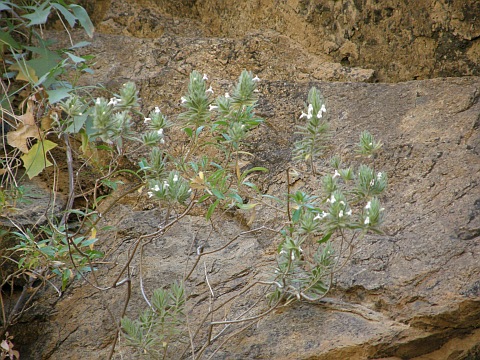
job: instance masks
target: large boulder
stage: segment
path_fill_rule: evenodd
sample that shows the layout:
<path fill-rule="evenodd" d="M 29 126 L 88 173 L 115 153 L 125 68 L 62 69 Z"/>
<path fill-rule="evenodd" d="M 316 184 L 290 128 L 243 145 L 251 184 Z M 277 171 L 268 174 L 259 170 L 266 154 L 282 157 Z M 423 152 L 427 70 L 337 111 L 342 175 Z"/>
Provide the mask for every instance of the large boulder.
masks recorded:
<path fill-rule="evenodd" d="M 276 31 L 290 29 L 289 37 L 275 32 L 234 33 L 238 37 L 224 38 L 219 31 L 223 17 L 206 21 L 207 10 L 215 13 L 217 2 L 157 2 L 158 6 L 145 10 L 142 2 L 100 2 L 103 11 L 97 22 L 100 33 L 95 36 L 91 51 L 97 54 L 96 75 L 87 81 L 107 83 L 111 88 L 129 79 L 139 84 L 145 112 L 158 104 L 164 113 L 174 119 L 190 71 L 195 69 L 207 73 L 216 93 L 225 92 L 244 67 L 253 71 L 261 77 L 259 113 L 267 122 L 254 133 L 250 150 L 255 156 L 254 163 L 269 168 L 269 174 L 261 179 L 264 192 L 277 193 L 285 189 L 284 171 L 290 165 L 294 132 L 309 89 L 315 84 L 326 98 L 333 136 L 330 153 L 340 153 L 348 162 L 355 157 L 353 146 L 362 130 L 368 130 L 384 143 L 384 150 L 376 161 L 376 167 L 389 173 L 389 189 L 383 200 L 387 215 L 383 234 L 364 238 L 347 266 L 337 277 L 334 289 L 329 298 L 318 304 L 299 303 L 268 314 L 253 326 L 231 338 L 214 354 L 215 349 L 225 338 L 220 337 L 207 352 L 217 359 L 412 359 L 473 359 L 480 356 L 480 268 L 478 261 L 480 254 L 480 108 L 479 77 L 446 78 L 388 84 L 363 82 L 372 80 L 369 70 L 348 68 L 332 61 L 337 51 L 354 64 L 358 57 L 358 38 L 352 35 L 351 43 L 336 41 L 325 42 L 331 57 L 306 51 L 316 46 L 312 39 L 309 47 L 294 36 L 301 29 L 286 25 Z M 132 263 L 137 268 L 128 313 L 133 316 L 146 307 L 137 282 L 140 275 L 148 292 L 182 275 L 195 258 L 195 248 L 215 249 L 243 231 L 247 234 L 221 251 L 205 258 L 188 282 L 192 322 L 208 309 L 210 289 L 204 278 L 206 273 L 219 302 L 240 293 L 255 280 L 264 277 L 272 264 L 277 240 L 266 234 L 248 233 L 249 229 L 241 215 L 232 214 L 214 228 L 194 213 L 164 236 L 156 236 L 144 249 L 141 272 L 138 256 Z M 15 330 L 15 341 L 22 351 L 22 359 L 106 359 L 115 335 L 115 325 L 125 300 L 125 288 L 100 291 L 78 282 L 59 299 L 44 300 L 38 311 L 28 314 Z M 104 217 L 104 224 L 114 225 L 114 230 L 100 234 L 102 246 L 108 253 L 108 263 L 97 272 L 102 285 L 112 284 L 136 240 L 142 235 L 155 232 L 164 213 L 153 203 L 133 195 Z M 272 11 L 272 3 L 279 3 L 279 14 L 306 7 L 295 16 L 309 16 L 316 25 L 327 9 L 313 11 L 309 2 L 298 2 L 290 11 L 287 2 L 272 1 L 258 6 L 257 12 Z M 261 290 L 254 290 L 228 310 L 226 316 L 240 313 L 261 297 Z M 319 178 L 305 175 L 294 185 L 298 188 L 315 189 L 319 187 Z M 121 340 L 117 347 L 118 358 L 134 358 Z M 420 76 L 442 73 L 440 69 L 434 68 Z M 371 8 L 355 5 L 357 15 Z M 399 55 L 398 60 L 406 68 L 410 61 Z M 389 59 L 378 55 L 376 66 Z M 346 11 L 359 2 L 345 2 Z M 144 154 L 139 151 L 131 156 L 133 161 Z M 181 18 L 187 9 L 193 9 L 190 16 Z M 391 10 L 383 9 L 378 16 L 388 15 Z M 243 7 L 250 11 L 256 10 L 246 2 Z M 306 33 L 312 36 L 314 28 L 309 25 Z M 384 16 L 369 21 L 386 22 Z M 344 69 L 335 73 L 320 69 Z M 136 129 L 141 132 L 144 126 L 139 122 Z M 400 79 L 413 77 L 398 73 Z M 324 80 L 339 80 L 351 82 L 328 82 Z M 226 17 L 232 8 L 224 8 Z M 391 17 L 398 16 L 394 7 Z M 175 137 L 166 138 L 174 144 Z"/>

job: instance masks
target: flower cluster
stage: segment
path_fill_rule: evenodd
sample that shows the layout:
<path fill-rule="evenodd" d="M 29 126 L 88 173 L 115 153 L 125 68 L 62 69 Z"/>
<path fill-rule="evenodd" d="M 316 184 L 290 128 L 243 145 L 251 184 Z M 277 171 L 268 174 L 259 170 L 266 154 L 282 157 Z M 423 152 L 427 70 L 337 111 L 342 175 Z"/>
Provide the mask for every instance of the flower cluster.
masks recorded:
<path fill-rule="evenodd" d="M 327 111 L 323 98 L 318 90 L 314 86 L 310 91 L 308 97 L 308 104 L 306 112 L 302 111 L 299 119 L 306 118 L 307 121 L 305 125 L 297 126 L 297 130 L 296 134 L 302 135 L 302 139 L 296 142 L 293 154 L 295 159 L 301 159 L 305 161 L 309 161 L 314 174 L 315 171 L 315 166 L 314 161 L 322 152 L 325 147 L 325 142 L 328 137 L 328 123 L 325 115 Z"/>
<path fill-rule="evenodd" d="M 183 205 L 190 197 L 192 192 L 190 188 L 189 182 L 179 175 L 179 173 L 175 171 L 172 171 L 165 180 L 153 180 L 149 182 L 150 189 L 147 193 L 148 197 L 151 198 L 155 196 L 157 199 L 164 200 L 168 202 L 173 203 L 177 202 Z"/>
<path fill-rule="evenodd" d="M 155 109 L 149 113 L 149 116 L 144 119 L 144 123 L 148 125 L 147 126 L 148 132 L 143 135 L 142 140 L 144 144 L 151 146 L 159 144 L 165 144 L 165 140 L 164 129 L 170 127 L 171 125 L 170 121 L 168 121 L 167 117 L 162 114 L 160 108 L 155 105 Z"/>

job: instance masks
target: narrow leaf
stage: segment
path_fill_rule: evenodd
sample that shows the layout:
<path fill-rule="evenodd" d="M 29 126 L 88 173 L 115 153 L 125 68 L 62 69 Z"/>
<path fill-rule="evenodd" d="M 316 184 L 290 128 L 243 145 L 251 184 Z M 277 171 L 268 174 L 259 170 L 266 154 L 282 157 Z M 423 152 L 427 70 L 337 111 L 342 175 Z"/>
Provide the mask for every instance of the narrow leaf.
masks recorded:
<path fill-rule="evenodd" d="M 74 14 L 78 19 L 81 25 L 84 29 L 89 37 L 91 38 L 93 37 L 94 27 L 85 9 L 78 5 L 72 4 L 68 7 L 73 11 Z"/>
<path fill-rule="evenodd" d="M 332 233 L 327 233 L 327 234 L 317 241 L 317 243 L 322 244 L 320 243 L 324 243 L 328 241 L 332 235 Z"/>
<path fill-rule="evenodd" d="M 211 217 L 212 216 L 215 209 L 218 205 L 220 201 L 220 199 L 217 199 L 215 202 L 210 205 L 206 215 L 206 220 L 209 221 Z"/>
<path fill-rule="evenodd" d="M 64 17 L 72 28 L 74 27 L 77 20 L 77 18 L 68 11 L 65 7 L 58 3 L 52 3 L 52 6 L 58 10 Z"/>

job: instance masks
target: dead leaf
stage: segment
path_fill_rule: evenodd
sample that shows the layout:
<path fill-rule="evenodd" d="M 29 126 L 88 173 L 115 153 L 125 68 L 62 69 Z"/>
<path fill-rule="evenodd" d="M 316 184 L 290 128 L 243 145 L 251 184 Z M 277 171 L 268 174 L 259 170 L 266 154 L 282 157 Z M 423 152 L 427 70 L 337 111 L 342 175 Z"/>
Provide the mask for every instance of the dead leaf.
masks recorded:
<path fill-rule="evenodd" d="M 27 108 L 26 112 L 22 115 L 17 117 L 17 119 L 21 121 L 23 124 L 28 125 L 36 125 L 34 115 L 34 101 L 30 99 L 28 99 L 27 104 Z"/>
<path fill-rule="evenodd" d="M 34 83 L 38 82 L 38 78 L 34 69 L 30 66 L 26 64 L 16 63 L 9 67 L 9 70 L 14 71 L 18 71 L 16 78 L 17 81 L 21 81 L 32 82 Z"/>
<path fill-rule="evenodd" d="M 8 144 L 12 146 L 17 148 L 24 153 L 28 153 L 29 150 L 27 144 L 27 138 L 35 138 L 39 139 L 40 135 L 39 131 L 40 131 L 36 125 L 20 125 L 15 131 L 11 131 L 7 133 L 7 140 Z"/>
<path fill-rule="evenodd" d="M 43 131 L 47 131 L 52 128 L 53 118 L 50 116 L 45 116 L 41 119 L 41 123 L 40 127 Z"/>

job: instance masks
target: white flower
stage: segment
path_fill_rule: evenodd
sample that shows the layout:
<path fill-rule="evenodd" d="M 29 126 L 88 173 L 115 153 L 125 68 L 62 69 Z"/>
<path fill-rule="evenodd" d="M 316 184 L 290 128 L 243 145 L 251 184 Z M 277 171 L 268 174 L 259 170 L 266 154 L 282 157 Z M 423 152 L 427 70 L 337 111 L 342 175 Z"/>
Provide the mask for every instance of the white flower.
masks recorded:
<path fill-rule="evenodd" d="M 163 128 L 162 128 L 158 130 L 157 129 L 157 134 L 161 136 L 163 135 Z"/>
<path fill-rule="evenodd" d="M 261 92 L 257 89 L 254 89 L 253 91 L 254 93 L 258 93 Z"/>
<path fill-rule="evenodd" d="M 382 207 L 382 209 L 381 207 L 379 211 L 382 212 L 386 209 Z"/>
<path fill-rule="evenodd" d="M 213 105 L 209 105 L 209 111 L 211 111 L 219 108 L 218 107 L 218 106 Z"/>
<path fill-rule="evenodd" d="M 339 203 L 344 206 L 345 206 L 345 203 L 342 199 Z"/>
<path fill-rule="evenodd" d="M 182 96 L 181 99 L 181 103 L 183 103 L 187 102 L 187 99 L 186 98 Z"/>
<path fill-rule="evenodd" d="M 178 176 L 175 174 L 173 178 L 173 182 L 177 182 L 178 180 Z"/>
<path fill-rule="evenodd" d="M 214 92 L 211 86 L 206 90 L 207 94 L 209 92 L 213 94 Z"/>
<path fill-rule="evenodd" d="M 326 112 L 326 108 L 324 104 L 322 104 L 322 106 L 320 110 L 322 112 Z"/>
<path fill-rule="evenodd" d="M 157 184 L 154 186 L 155 187 L 150 190 L 156 191 L 160 191 L 160 186 L 159 188 L 158 184 Z"/>
<path fill-rule="evenodd" d="M 208 78 L 207 74 L 203 74 L 203 76 L 202 80 L 208 80 Z"/>
<path fill-rule="evenodd" d="M 309 104 L 308 109 L 307 119 L 311 119 L 312 118 L 313 106 L 312 104 Z"/>
<path fill-rule="evenodd" d="M 148 193 L 147 191 L 147 194 L 149 198 L 153 197 L 154 193 L 153 195 L 153 192 L 149 191 Z"/>
<path fill-rule="evenodd" d="M 320 111 L 318 111 L 317 116 L 317 118 L 322 118 L 322 112 Z"/>
<path fill-rule="evenodd" d="M 228 92 L 226 92 L 224 96 L 226 98 L 230 98 L 230 96 Z"/>
<path fill-rule="evenodd" d="M 344 215 L 343 209 L 342 211 L 341 209 L 338 215 L 339 218 L 342 218 Z"/>
<path fill-rule="evenodd" d="M 107 113 L 104 111 L 103 110 L 102 115 L 105 115 Z"/>
<path fill-rule="evenodd" d="M 333 177 L 334 178 L 341 176 L 339 175 L 341 174 L 337 171 L 339 170 L 335 170 Z"/>
<path fill-rule="evenodd" d="M 151 121 L 151 118 L 146 117 L 144 120 L 144 123 L 147 123 Z"/>
<path fill-rule="evenodd" d="M 168 188 L 169 186 L 168 182 L 165 180 L 163 183 L 163 188 Z"/>
<path fill-rule="evenodd" d="M 378 172 L 377 175 L 377 179 L 380 180 L 383 176 L 382 172 Z"/>
<path fill-rule="evenodd" d="M 372 186 L 374 186 L 375 182 L 375 180 L 373 179 L 371 180 L 369 185 Z"/>
<path fill-rule="evenodd" d="M 262 80 L 257 76 L 259 75 L 255 76 L 252 80 L 258 82 Z"/>
<path fill-rule="evenodd" d="M 322 213 L 317 215 L 317 216 L 314 217 L 314 220 L 320 220 L 328 216 L 328 213 L 327 213 L 323 211 L 322 212 Z"/>
<path fill-rule="evenodd" d="M 291 259 L 292 261 L 295 260 L 295 255 L 293 251 L 291 251 Z"/>
<path fill-rule="evenodd" d="M 303 112 L 302 112 L 299 118 L 302 119 L 300 118 L 307 117 L 307 114 Z"/>
<path fill-rule="evenodd" d="M 98 105 L 101 103 L 101 98 L 97 98 L 95 103 Z"/>
<path fill-rule="evenodd" d="M 82 112 L 79 112 L 80 117 L 82 114 Z"/>
<path fill-rule="evenodd" d="M 159 142 L 161 143 L 159 144 L 165 144 L 165 141 L 162 137 Z"/>
<path fill-rule="evenodd" d="M 371 142 L 370 141 L 369 146 L 372 146 L 374 144 Z"/>
<path fill-rule="evenodd" d="M 351 209 L 345 213 L 347 214 L 345 215 L 351 216 L 352 215 L 352 211 Z"/>
<path fill-rule="evenodd" d="M 332 194 L 330 199 L 327 199 L 327 203 L 328 202 L 332 204 L 336 202 L 336 200 L 333 194 Z"/>
<path fill-rule="evenodd" d="M 368 201 L 365 207 L 365 209 L 370 209 L 371 207 L 371 201 Z"/>
<path fill-rule="evenodd" d="M 114 97 L 112 98 L 111 98 L 108 104 L 109 106 L 111 105 L 116 106 L 121 100 L 122 99 L 118 99 Z"/>
<path fill-rule="evenodd" d="M 158 106 L 156 106 L 155 109 L 155 113 L 157 113 L 157 114 L 161 112 Z"/>
<path fill-rule="evenodd" d="M 370 218 L 367 216 L 365 219 L 364 224 L 366 225 L 370 224 Z"/>

